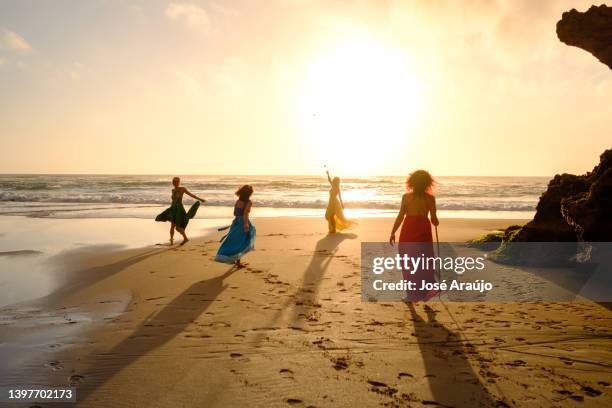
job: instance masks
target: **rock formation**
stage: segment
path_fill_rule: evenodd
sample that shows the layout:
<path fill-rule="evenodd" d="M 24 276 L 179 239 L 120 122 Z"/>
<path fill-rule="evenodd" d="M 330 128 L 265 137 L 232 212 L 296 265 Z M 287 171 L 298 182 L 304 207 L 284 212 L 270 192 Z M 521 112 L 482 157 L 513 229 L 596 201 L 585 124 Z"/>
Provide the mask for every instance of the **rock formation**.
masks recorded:
<path fill-rule="evenodd" d="M 539 199 L 534 219 L 521 228 L 514 226 L 510 227 L 505 231 L 501 246 L 492 254 L 493 259 L 502 262 L 537 265 L 564 265 L 575 262 L 582 255 L 577 253 L 578 243 L 582 241 L 595 242 L 612 242 L 612 149 L 608 149 L 601 154 L 599 163 L 592 171 L 582 175 L 563 174 L 557 175 L 550 181 L 547 189 Z M 542 244 L 551 242 L 567 244 L 559 245 Z"/>
<path fill-rule="evenodd" d="M 562 18 L 557 24 L 556 30 L 558 38 L 565 44 L 581 48 L 591 53 L 603 63 L 612 69 L 612 8 L 605 5 L 591 6 L 588 11 L 583 13 L 573 9 L 562 14 Z"/>
<path fill-rule="evenodd" d="M 612 242 L 612 149 L 608 149 L 600 157 L 600 163 L 591 172 L 584 176 L 584 183 L 589 186 L 587 191 L 564 197 L 561 202 L 561 212 L 564 220 L 574 229 L 579 240 L 593 242 Z"/>
<path fill-rule="evenodd" d="M 612 148 L 601 153 L 599 164 L 589 173 L 582 175 L 563 174 L 555 176 L 549 183 L 547 189 L 540 197 L 533 220 L 520 228 L 514 226 L 507 229 L 503 236 L 501 244 L 491 255 L 492 259 L 502 262 L 533 265 L 564 265 L 578 261 L 591 261 L 602 256 L 594 248 L 602 248 L 602 245 L 578 244 L 582 242 L 612 242 Z M 590 52 L 602 62 L 612 69 L 612 7 L 602 6 L 591 6 L 588 11 L 581 13 L 574 9 L 564 13 L 556 28 L 559 39 L 566 44 L 582 48 Z M 551 242 L 564 244 L 546 245 Z"/>
<path fill-rule="evenodd" d="M 508 229 L 504 235 L 503 242 L 561 242 L 594 241 L 607 242 L 612 241 L 612 149 L 607 149 L 600 157 L 600 162 L 592 171 L 582 175 L 563 174 L 555 176 L 549 183 L 547 189 L 541 196 L 536 208 L 534 219 L 519 229 L 513 226 Z"/>

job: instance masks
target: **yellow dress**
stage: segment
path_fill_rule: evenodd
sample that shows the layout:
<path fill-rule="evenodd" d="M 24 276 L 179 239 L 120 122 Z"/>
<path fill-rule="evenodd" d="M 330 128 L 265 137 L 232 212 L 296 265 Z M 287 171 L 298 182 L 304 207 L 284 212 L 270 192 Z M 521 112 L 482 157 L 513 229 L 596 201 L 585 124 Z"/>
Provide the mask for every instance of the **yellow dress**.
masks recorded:
<path fill-rule="evenodd" d="M 345 230 L 353 228 L 357 225 L 356 221 L 346 218 L 344 214 L 342 206 L 338 197 L 339 193 L 338 189 L 332 187 L 329 192 L 329 200 L 325 215 L 328 222 L 329 232 L 334 232 L 333 223 L 330 221 L 335 220 L 335 231 Z"/>

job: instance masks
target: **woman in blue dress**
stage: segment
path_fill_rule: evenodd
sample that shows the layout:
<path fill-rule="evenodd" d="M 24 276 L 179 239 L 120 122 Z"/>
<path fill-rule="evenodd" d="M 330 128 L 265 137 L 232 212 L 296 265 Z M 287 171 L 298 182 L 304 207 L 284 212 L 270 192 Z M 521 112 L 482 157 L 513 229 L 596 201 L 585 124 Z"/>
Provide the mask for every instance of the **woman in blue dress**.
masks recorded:
<path fill-rule="evenodd" d="M 241 259 L 245 254 L 254 249 L 254 244 L 256 233 L 255 227 L 251 223 L 249 219 L 249 215 L 252 205 L 250 198 L 254 191 L 252 186 L 245 185 L 240 188 L 235 193 L 238 197 L 234 207 L 234 219 L 227 235 L 222 238 L 222 243 L 215 257 L 215 261 L 226 263 L 232 263 L 241 268 L 247 265 L 241 263 Z"/>

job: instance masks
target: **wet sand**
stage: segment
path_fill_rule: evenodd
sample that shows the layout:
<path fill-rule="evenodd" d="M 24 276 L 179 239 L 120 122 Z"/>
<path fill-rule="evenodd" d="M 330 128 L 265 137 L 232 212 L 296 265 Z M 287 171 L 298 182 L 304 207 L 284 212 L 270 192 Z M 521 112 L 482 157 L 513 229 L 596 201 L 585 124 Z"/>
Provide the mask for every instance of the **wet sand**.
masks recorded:
<path fill-rule="evenodd" d="M 27 311 L 23 305 L 3 309 L 3 315 L 14 314 L 1 326 L 13 341 L 36 330 L 17 323 L 50 315 L 50 327 L 78 327 L 78 335 L 67 333 L 54 337 L 51 345 L 44 335 L 32 344 L 33 357 L 19 369 L 7 373 L 6 383 L 75 384 L 81 407 L 258 406 L 415 406 L 430 405 L 464 407 L 483 406 L 608 406 L 612 404 L 612 312 L 596 303 L 421 303 L 411 306 L 400 303 L 362 303 L 360 288 L 360 242 L 386 240 L 393 221 L 388 219 L 362 219 L 358 228 L 346 234 L 327 235 L 323 220 L 310 218 L 255 219 L 258 235 L 255 251 L 244 258 L 250 266 L 240 270 L 211 261 L 218 246 L 218 236 L 196 239 L 181 247 L 154 247 L 120 252 L 96 251 L 56 260 L 66 264 L 68 284 L 54 294 L 29 304 Z M 510 225 L 517 220 L 441 220 L 440 241 L 463 242 L 484 232 Z"/>

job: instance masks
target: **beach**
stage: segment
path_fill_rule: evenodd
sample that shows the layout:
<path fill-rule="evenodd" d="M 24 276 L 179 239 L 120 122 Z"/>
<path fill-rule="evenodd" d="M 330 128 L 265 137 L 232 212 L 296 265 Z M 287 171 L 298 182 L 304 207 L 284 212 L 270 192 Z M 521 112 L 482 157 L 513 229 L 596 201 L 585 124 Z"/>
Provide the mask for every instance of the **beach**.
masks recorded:
<path fill-rule="evenodd" d="M 612 404 L 611 312 L 603 305 L 592 302 L 532 302 L 502 303 L 420 302 L 411 306 L 398 302 L 376 303 L 361 301 L 360 254 L 361 242 L 386 242 L 393 220 L 381 217 L 359 219 L 359 227 L 347 233 L 328 235 L 324 219 L 309 217 L 253 218 L 257 231 L 256 250 L 244 257 L 249 266 L 239 269 L 212 261 L 222 233 L 209 232 L 183 246 L 149 246 L 129 249 L 105 248 L 76 250 L 58 255 L 52 262 L 62 265 L 62 284 L 46 296 L 2 307 L 3 356 L 8 358 L 2 377 L 5 384 L 75 385 L 80 407 L 253 406 L 484 406 L 606 406 Z M 463 242 L 488 232 L 527 220 L 441 218 L 440 242 Z"/>
<path fill-rule="evenodd" d="M 369 1 L 175 1 L 138 2 L 91 0 L 84 2 L 0 2 L 0 132 L 4 154 L 0 163 L 0 407 L 164 408 L 169 407 L 484 407 L 612 407 L 612 77 L 612 7 L 588 1 Z"/>

